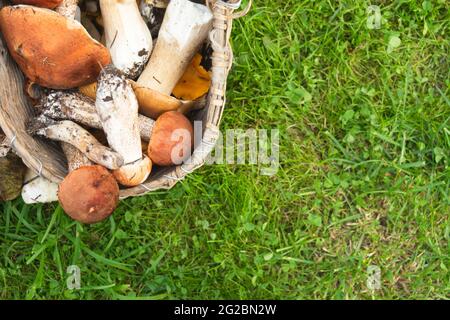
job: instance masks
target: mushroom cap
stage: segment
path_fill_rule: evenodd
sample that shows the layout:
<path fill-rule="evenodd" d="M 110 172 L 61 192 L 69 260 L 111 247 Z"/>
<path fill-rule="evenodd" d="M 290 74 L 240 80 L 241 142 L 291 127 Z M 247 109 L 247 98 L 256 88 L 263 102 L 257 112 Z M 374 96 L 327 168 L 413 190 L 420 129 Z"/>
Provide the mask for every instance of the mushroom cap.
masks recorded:
<path fill-rule="evenodd" d="M 57 89 L 67 89 L 81 86 L 95 81 L 102 67 L 110 63 L 111 59 L 108 49 L 91 37 L 81 24 L 74 20 L 65 17 L 51 10 L 24 5 L 4 7 L 0 12 L 0 28 L 5 39 L 10 53 L 26 76 L 32 81 L 42 86 Z"/>
<path fill-rule="evenodd" d="M 118 169 L 113 171 L 113 174 L 117 181 L 119 183 L 124 186 L 131 187 L 136 186 L 145 182 L 149 175 L 152 169 L 152 161 L 146 156 L 144 154 L 141 160 L 125 165 Z"/>
<path fill-rule="evenodd" d="M 55 8 L 62 3 L 63 0 L 12 0 L 13 3 L 19 5 L 19 4 L 30 5 L 43 8 L 53 9 Z"/>
<path fill-rule="evenodd" d="M 156 119 L 162 114 L 169 111 L 176 111 L 183 106 L 183 102 L 172 96 L 164 94 L 152 89 L 140 85 L 136 82 L 129 80 L 132 86 L 139 104 L 139 112 L 151 118 Z"/>
<path fill-rule="evenodd" d="M 65 212 L 73 219 L 80 222 L 90 224 L 103 220 L 112 214 L 118 203 L 119 199 L 119 187 L 113 176 L 108 170 L 101 166 L 96 165 L 82 167 L 69 173 L 64 180 L 60 183 L 58 193 L 58 198 L 61 205 Z"/>
<path fill-rule="evenodd" d="M 171 111 L 163 114 L 158 118 L 153 129 L 148 148 L 148 154 L 153 163 L 162 166 L 169 166 L 175 164 L 180 164 L 188 158 L 192 149 L 194 140 L 194 131 L 191 123 L 182 113 L 175 111 Z"/>

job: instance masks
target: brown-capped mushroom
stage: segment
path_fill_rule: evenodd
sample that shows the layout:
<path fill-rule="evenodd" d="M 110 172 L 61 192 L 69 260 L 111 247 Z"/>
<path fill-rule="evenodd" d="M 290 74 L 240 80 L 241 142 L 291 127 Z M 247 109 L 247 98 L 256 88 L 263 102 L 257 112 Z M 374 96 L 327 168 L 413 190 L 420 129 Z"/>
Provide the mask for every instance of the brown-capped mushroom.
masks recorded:
<path fill-rule="evenodd" d="M 109 64 L 111 60 L 108 50 L 102 45 L 93 39 L 79 22 L 63 16 L 52 10 L 23 5 L 4 7 L 0 12 L 0 27 L 7 44 L 9 51 L 24 73 L 31 81 L 45 87 L 60 89 L 65 89 L 77 87 L 93 82 L 103 66 Z"/>
<path fill-rule="evenodd" d="M 87 158 L 96 163 L 106 167 L 112 170 L 118 169 L 123 163 L 123 157 L 109 148 L 102 145 L 87 131 L 77 124 L 71 121 L 56 121 L 42 115 L 31 120 L 28 125 L 28 130 L 30 134 L 39 135 L 57 141 L 69 143 L 85 154 Z"/>
<path fill-rule="evenodd" d="M 99 77 L 96 100 L 96 109 L 107 137 L 110 147 L 120 154 L 124 160 L 124 165 L 117 169 L 113 173 L 119 183 L 125 186 L 135 186 L 144 182 L 150 174 L 152 165 L 150 160 L 147 156 L 142 154 L 140 134 L 138 124 L 138 102 L 131 86 L 127 81 L 125 75 L 113 66 L 108 64 L 101 72 Z"/>
<path fill-rule="evenodd" d="M 148 154 L 153 163 L 162 166 L 179 165 L 190 157 L 194 141 L 194 131 L 191 122 L 181 113 L 175 111 L 171 111 L 163 114 L 158 118 L 153 128 L 148 148 Z"/>
<path fill-rule="evenodd" d="M 109 171 L 103 167 L 98 165 L 94 165 L 78 150 L 69 144 L 62 143 L 62 147 L 68 161 L 69 167 L 69 173 L 60 184 L 58 190 L 58 198 L 61 205 L 65 212 L 73 219 L 82 223 L 91 224 L 99 222 L 105 219 L 113 213 L 119 201 L 119 188 L 117 182 Z"/>

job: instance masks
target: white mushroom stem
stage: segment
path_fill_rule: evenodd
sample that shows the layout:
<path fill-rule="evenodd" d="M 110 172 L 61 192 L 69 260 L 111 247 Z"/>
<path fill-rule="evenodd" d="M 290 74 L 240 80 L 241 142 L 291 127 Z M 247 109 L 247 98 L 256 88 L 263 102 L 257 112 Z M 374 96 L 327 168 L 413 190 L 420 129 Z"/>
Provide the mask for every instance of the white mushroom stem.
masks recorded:
<path fill-rule="evenodd" d="M 53 91 L 41 101 L 40 112 L 47 117 L 57 120 L 71 120 L 85 126 L 98 129 L 103 129 L 102 123 L 96 109 L 95 101 L 87 97 L 80 93 L 65 91 Z M 142 115 L 138 115 L 138 125 L 141 138 L 145 141 L 149 141 L 155 122 L 156 121 Z"/>
<path fill-rule="evenodd" d="M 58 184 L 50 181 L 39 175 L 34 171 L 28 168 L 24 180 L 24 184 L 21 193 L 23 199 L 26 204 L 45 203 L 53 202 L 58 201 L 57 193 L 58 189 Z"/>
<path fill-rule="evenodd" d="M 67 18 L 74 19 L 78 21 L 79 21 L 81 17 L 77 16 L 78 12 L 78 4 L 79 0 L 63 0 L 60 5 L 54 10 Z"/>
<path fill-rule="evenodd" d="M 151 34 L 140 13 L 136 0 L 100 0 L 100 4 L 104 25 L 106 40 L 106 45 L 110 51 L 112 60 L 115 66 L 130 78 L 135 79 L 140 75 L 151 54 L 153 44 Z"/>
<path fill-rule="evenodd" d="M 146 180 L 151 170 L 151 163 L 148 157 L 142 155 L 141 141 L 139 132 L 138 119 L 138 104 L 137 99 L 131 86 L 122 73 L 111 65 L 103 69 L 99 76 L 96 100 L 96 109 L 99 116 L 110 147 L 123 156 L 124 164 L 114 175 L 119 182 L 124 185 L 131 186 L 140 184 Z"/>
<path fill-rule="evenodd" d="M 119 168 L 123 163 L 123 157 L 109 148 L 102 145 L 87 131 L 75 123 L 70 121 L 55 121 L 44 116 L 40 116 L 30 123 L 29 133 L 44 136 L 50 139 L 71 144 L 86 155 L 90 160 L 112 170 Z"/>
<path fill-rule="evenodd" d="M 170 95 L 179 80 L 182 76 L 195 54 L 206 38 L 211 28 L 213 16 L 209 8 L 203 5 L 184 0 L 171 0 L 167 8 L 159 34 L 158 39 L 149 62 L 147 66 L 137 82 L 141 85 L 157 91 L 164 94 Z"/>
<path fill-rule="evenodd" d="M 76 170 L 84 166 L 88 166 L 92 165 L 92 162 L 81 152 L 70 144 L 62 142 L 61 146 L 65 155 L 67 159 L 68 165 L 68 171 L 71 172 Z"/>

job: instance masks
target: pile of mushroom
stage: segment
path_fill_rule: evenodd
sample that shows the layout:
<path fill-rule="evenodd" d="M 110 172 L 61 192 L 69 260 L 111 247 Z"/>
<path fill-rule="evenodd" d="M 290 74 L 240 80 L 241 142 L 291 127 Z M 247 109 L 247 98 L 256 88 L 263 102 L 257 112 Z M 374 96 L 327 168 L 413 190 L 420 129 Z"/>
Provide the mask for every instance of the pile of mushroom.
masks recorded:
<path fill-rule="evenodd" d="M 36 111 L 36 116 L 28 121 L 29 134 L 59 142 L 67 160 L 69 173 L 59 185 L 49 181 L 32 170 L 27 171 L 22 196 L 26 203 L 47 202 L 58 200 L 66 213 L 72 218 L 83 223 L 96 223 L 110 216 L 118 205 L 120 188 L 137 186 L 145 182 L 152 174 L 152 167 L 178 165 L 189 159 L 192 152 L 194 136 L 193 127 L 186 114 L 203 106 L 210 79 L 209 73 L 200 66 L 200 53 L 212 25 L 213 16 L 205 1 L 173 0 L 13 0 L 15 5 L 0 9 L 0 29 L 11 55 L 25 75 L 26 81 L 24 89 Z M 178 99 L 175 92 L 190 92 L 189 79 L 204 86 L 200 90 L 193 88 L 188 101 Z M 194 73 L 200 69 L 203 78 L 196 81 Z M 101 138 L 92 130 L 102 130 L 105 138 Z M 182 90 L 175 89 L 182 85 Z"/>

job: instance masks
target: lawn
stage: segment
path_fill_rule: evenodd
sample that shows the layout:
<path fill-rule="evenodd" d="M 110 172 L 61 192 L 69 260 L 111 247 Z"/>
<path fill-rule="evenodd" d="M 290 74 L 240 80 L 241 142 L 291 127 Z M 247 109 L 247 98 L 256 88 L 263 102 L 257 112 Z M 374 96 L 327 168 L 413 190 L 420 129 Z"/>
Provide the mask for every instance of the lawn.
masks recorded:
<path fill-rule="evenodd" d="M 234 22 L 232 39 L 236 59 L 228 81 L 228 98 L 221 129 L 278 129 L 280 133 L 280 166 L 275 176 L 260 175 L 261 165 L 208 165 L 195 172 L 173 189 L 123 201 L 112 218 L 91 227 L 71 221 L 57 205 L 25 206 L 21 199 L 2 204 L 0 219 L 0 298 L 113 299 L 129 298 L 172 299 L 252 298 L 263 299 L 429 299 L 450 297 L 450 202 L 449 198 L 450 172 L 450 61 L 450 7 L 448 1 L 351 1 L 257 0 L 248 16 Z M 70 264 L 81 268 L 81 290 L 68 290 L 66 284 Z M 379 28 L 369 28 L 367 7 L 372 4 L 381 7 L 382 20 Z M 380 267 L 380 287 L 372 290 L 367 285 L 369 266 Z"/>

